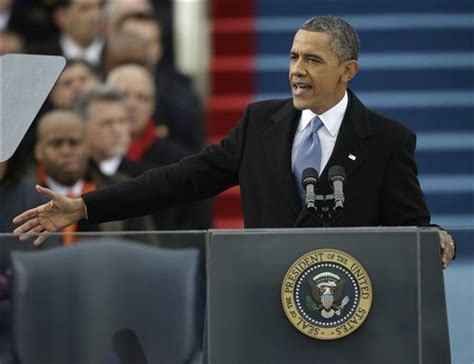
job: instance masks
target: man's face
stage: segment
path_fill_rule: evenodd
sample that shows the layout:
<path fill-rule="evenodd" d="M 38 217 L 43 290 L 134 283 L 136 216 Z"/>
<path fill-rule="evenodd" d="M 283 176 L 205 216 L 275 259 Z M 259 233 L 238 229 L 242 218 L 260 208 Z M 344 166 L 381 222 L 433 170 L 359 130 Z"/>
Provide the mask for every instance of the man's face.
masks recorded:
<path fill-rule="evenodd" d="M 160 37 L 160 29 L 157 23 L 150 21 L 139 20 L 129 19 L 121 26 L 121 32 L 134 35 L 138 37 L 144 41 L 146 45 L 147 51 L 147 65 L 153 72 L 162 56 L 162 47 Z"/>
<path fill-rule="evenodd" d="M 340 101 L 344 94 L 348 80 L 352 78 L 355 74 L 350 74 L 351 70 L 348 67 L 348 63 L 352 62 L 352 66 L 355 61 L 350 61 L 340 62 L 336 54 L 329 46 L 330 35 L 325 33 L 300 30 L 295 35 L 290 53 L 289 79 L 293 98 L 294 107 L 300 110 L 310 109 L 315 113 L 320 114 L 328 110 Z"/>
<path fill-rule="evenodd" d="M 10 8 L 12 4 L 12 0 L 1 0 L 0 3 L 0 12 L 3 12 L 9 9 L 11 9 Z"/>
<path fill-rule="evenodd" d="M 84 140 L 85 132 L 83 123 L 77 115 L 67 112 L 62 112 L 41 121 L 38 131 L 38 139 L 35 151 L 36 158 L 44 167 L 46 174 L 57 182 L 66 186 L 71 186 L 85 176 L 87 168 L 88 154 Z"/>
<path fill-rule="evenodd" d="M 147 74 L 145 70 L 137 69 L 130 70 L 124 70 L 113 79 L 110 85 L 124 94 L 126 107 L 131 125 L 131 132 L 134 137 L 139 136 L 144 130 L 151 119 L 154 111 L 154 87 L 150 75 Z"/>
<path fill-rule="evenodd" d="M 23 44 L 21 40 L 18 36 L 11 33 L 7 33 L 3 32 L 0 31 L 0 55 L 2 55 L 10 53 L 24 53 L 24 48 Z"/>
<path fill-rule="evenodd" d="M 90 90 L 98 84 L 98 80 L 96 77 L 85 65 L 78 63 L 79 64 L 74 64 L 66 68 L 62 73 L 59 79 L 51 92 L 50 97 L 53 104 L 56 108 L 65 109 L 70 109 L 78 96 L 86 91 Z"/>
<path fill-rule="evenodd" d="M 88 114 L 86 139 L 92 155 L 94 159 L 98 162 L 110 157 L 117 156 L 123 156 L 128 148 L 130 141 L 130 125 L 125 105 L 120 101 L 104 101 L 100 100 L 92 103 L 88 109 Z"/>
<path fill-rule="evenodd" d="M 130 34 L 119 33 L 111 36 L 107 39 L 107 43 L 104 49 L 102 67 L 104 74 L 108 75 L 111 70 L 121 65 L 133 63 L 147 65 L 147 50 L 145 42 L 140 38 L 134 35 Z"/>
<path fill-rule="evenodd" d="M 103 25 L 102 0 L 74 0 L 69 6 L 59 11 L 58 16 L 58 21 L 60 28 L 73 38 L 77 42 L 84 47 L 89 45 L 97 37 L 103 32 Z"/>

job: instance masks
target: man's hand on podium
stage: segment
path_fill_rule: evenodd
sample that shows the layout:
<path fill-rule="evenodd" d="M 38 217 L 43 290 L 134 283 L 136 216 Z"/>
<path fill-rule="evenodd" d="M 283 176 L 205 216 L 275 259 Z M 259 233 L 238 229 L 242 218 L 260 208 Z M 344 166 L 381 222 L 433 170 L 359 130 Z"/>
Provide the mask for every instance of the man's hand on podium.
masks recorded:
<path fill-rule="evenodd" d="M 20 240 L 26 240 L 34 234 L 40 234 L 35 240 L 33 245 L 41 245 L 47 238 L 48 232 L 55 232 L 60 231 L 65 227 L 77 222 L 86 216 L 85 205 L 82 198 L 68 198 L 46 188 L 37 185 L 35 190 L 51 199 L 49 202 L 32 209 L 28 210 L 17 216 L 12 220 L 16 224 L 22 223 L 22 225 L 15 229 L 14 233 L 20 236 Z"/>
<path fill-rule="evenodd" d="M 442 257 L 441 261 L 443 266 L 443 268 L 447 268 L 448 265 L 454 257 L 455 256 L 456 248 L 454 241 L 451 235 L 445 231 L 443 230 L 439 230 L 440 242 Z"/>

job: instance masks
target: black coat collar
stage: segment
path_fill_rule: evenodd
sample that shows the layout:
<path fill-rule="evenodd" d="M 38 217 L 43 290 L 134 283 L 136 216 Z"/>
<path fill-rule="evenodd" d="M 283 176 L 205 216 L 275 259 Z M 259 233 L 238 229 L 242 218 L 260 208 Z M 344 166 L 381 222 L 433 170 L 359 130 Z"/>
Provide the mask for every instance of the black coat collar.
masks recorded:
<path fill-rule="evenodd" d="M 292 99 L 289 99 L 281 109 L 270 118 L 271 122 L 263 135 L 263 142 L 268 162 L 274 175 L 275 185 L 280 186 L 279 190 L 280 192 L 278 198 L 285 198 L 296 216 L 299 213 L 300 205 L 296 183 L 292 173 L 291 162 L 291 154 L 293 141 L 301 111 L 294 108 Z"/>

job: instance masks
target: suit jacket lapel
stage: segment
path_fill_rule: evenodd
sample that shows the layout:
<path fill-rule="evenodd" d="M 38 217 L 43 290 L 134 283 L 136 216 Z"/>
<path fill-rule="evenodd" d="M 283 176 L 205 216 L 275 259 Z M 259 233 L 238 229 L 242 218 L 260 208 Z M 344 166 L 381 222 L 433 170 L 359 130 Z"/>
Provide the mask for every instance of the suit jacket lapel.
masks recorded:
<path fill-rule="evenodd" d="M 292 101 L 291 99 L 274 115 L 270 119 L 268 125 L 263 134 L 263 142 L 266 158 L 274 176 L 275 181 L 283 197 L 287 199 L 289 205 L 295 214 L 299 214 L 301 207 L 296 184 L 291 167 L 291 156 L 294 137 L 301 112 L 293 107 Z M 325 194 L 330 193 L 328 178 L 328 171 L 331 166 L 340 164 L 345 170 L 347 179 L 350 183 L 350 177 L 360 166 L 368 155 L 362 141 L 373 134 L 366 108 L 349 89 L 349 102 L 333 152 L 320 178 L 320 187 L 318 193 Z M 351 155 L 356 158 L 351 160 Z"/>
<path fill-rule="evenodd" d="M 347 181 L 350 181 L 350 177 L 363 163 L 367 156 L 367 152 L 362 142 L 366 138 L 373 134 L 369 119 L 367 114 L 367 110 L 364 106 L 350 90 L 348 90 L 349 96 L 349 103 L 331 156 L 320 178 L 320 193 L 328 193 L 330 185 L 328 179 L 328 171 L 331 166 L 340 165 L 345 169 Z"/>
<path fill-rule="evenodd" d="M 289 205 L 296 216 L 301 208 L 295 181 L 292 173 L 291 162 L 291 157 L 293 141 L 298 123 L 300 112 L 293 107 L 291 98 L 276 114 L 271 117 L 269 124 L 263 135 L 263 143 L 267 161 L 272 170 L 276 184 L 281 192 L 281 196 L 287 199 Z"/>

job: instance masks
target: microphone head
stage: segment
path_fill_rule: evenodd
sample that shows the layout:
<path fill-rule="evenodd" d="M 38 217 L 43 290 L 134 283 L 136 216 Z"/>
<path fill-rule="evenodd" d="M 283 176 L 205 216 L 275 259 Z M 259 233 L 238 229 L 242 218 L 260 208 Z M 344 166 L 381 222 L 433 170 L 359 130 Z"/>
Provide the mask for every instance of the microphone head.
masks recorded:
<path fill-rule="evenodd" d="M 130 329 L 127 328 L 118 330 L 114 333 L 112 339 L 112 343 L 120 364 L 147 364 L 148 362 L 136 335 L 134 331 Z"/>
<path fill-rule="evenodd" d="M 313 168 L 309 167 L 305 169 L 304 169 L 302 173 L 302 184 L 304 189 L 308 184 L 312 183 L 316 185 L 318 182 L 319 177 L 318 172 Z"/>
<path fill-rule="evenodd" d="M 335 180 L 339 180 L 343 182 L 345 181 L 346 177 L 345 171 L 343 167 L 338 165 L 334 165 L 329 169 L 328 174 L 329 182 L 333 182 Z"/>

